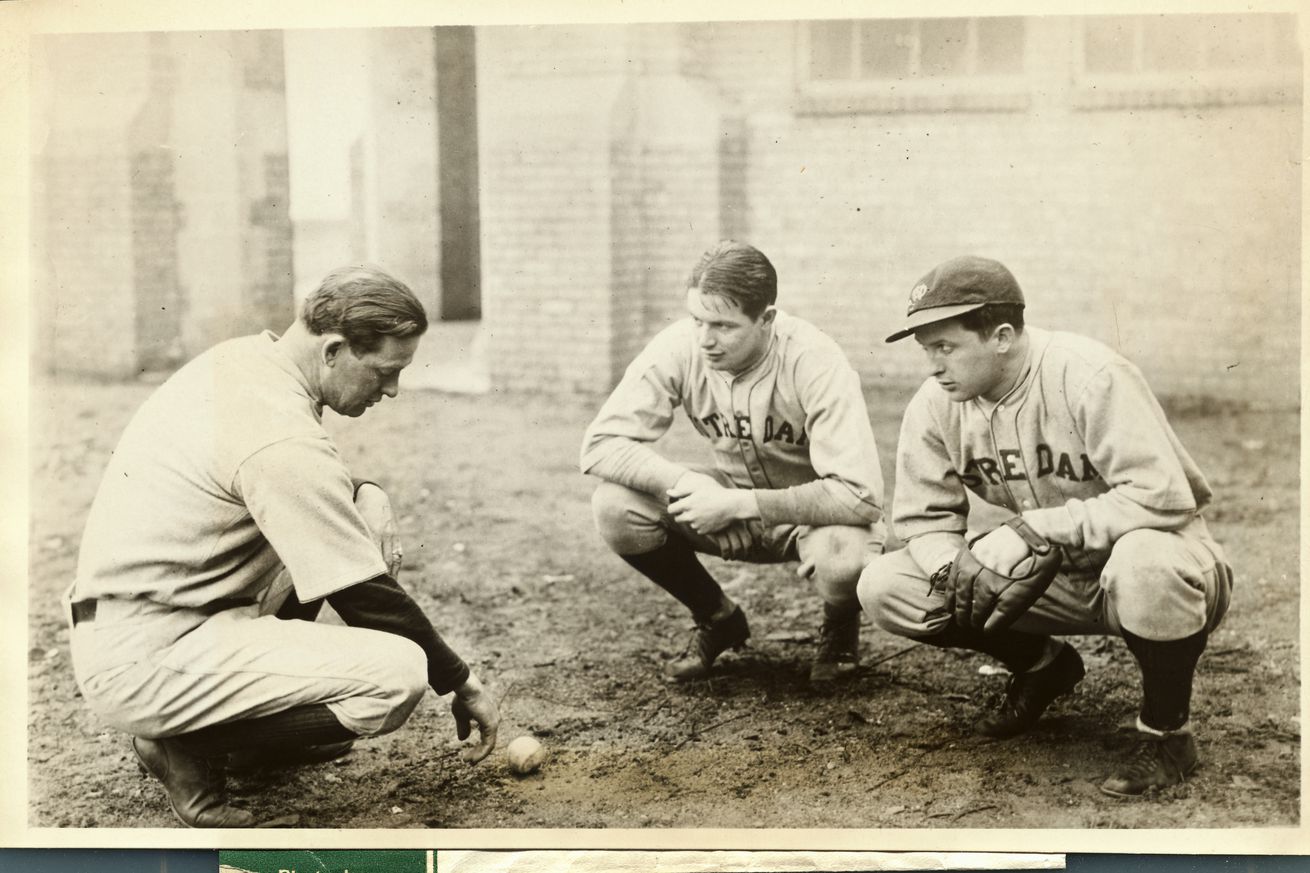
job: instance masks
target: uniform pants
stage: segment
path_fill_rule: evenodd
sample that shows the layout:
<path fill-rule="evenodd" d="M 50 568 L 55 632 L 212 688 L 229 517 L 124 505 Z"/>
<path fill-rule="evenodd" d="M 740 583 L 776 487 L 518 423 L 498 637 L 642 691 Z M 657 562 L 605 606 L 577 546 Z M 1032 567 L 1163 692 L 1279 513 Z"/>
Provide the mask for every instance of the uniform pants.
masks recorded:
<path fill-rule="evenodd" d="M 873 557 L 881 554 L 886 535 L 885 527 L 881 520 L 872 526 L 814 526 L 789 524 L 765 528 L 754 524 L 755 540 L 747 555 L 739 559 L 754 563 L 775 563 L 801 561 L 798 575 L 813 580 L 823 601 L 838 607 L 857 607 L 856 588 L 861 572 Z M 610 482 L 604 482 L 594 492 L 592 504 L 597 530 L 610 548 L 618 555 L 644 554 L 662 546 L 670 535 L 679 536 L 688 541 L 697 552 L 719 556 L 719 549 L 713 539 L 675 521 L 668 513 L 668 500 Z M 695 471 L 708 474 L 727 487 L 733 487 L 727 477 L 715 468 L 692 467 Z"/>
<path fill-rule="evenodd" d="M 325 704 L 345 728 L 363 737 L 394 731 L 407 720 L 427 689 L 427 658 L 417 643 L 388 632 L 306 621 L 278 619 L 274 614 L 291 593 L 290 576 L 284 571 L 278 573 L 260 602 L 212 614 L 139 600 L 100 599 L 94 620 L 80 622 L 71 630 L 74 672 L 86 702 L 106 724 L 126 733 L 152 739 L 172 736 L 223 723 L 260 717 L 306 705 Z"/>
<path fill-rule="evenodd" d="M 1101 568 L 1058 575 L 1045 595 L 1012 626 L 1015 631 L 1043 635 L 1122 634 L 1123 629 L 1150 641 L 1178 640 L 1217 627 L 1227 610 L 1231 594 L 1232 574 L 1220 546 L 1210 538 L 1201 519 L 1180 531 L 1136 530 L 1123 535 L 1115 544 Z M 905 548 L 876 558 L 863 572 L 858 588 L 860 603 L 876 624 L 892 633 L 919 639 L 935 636 L 951 618 L 942 612 L 946 592 L 929 593 L 929 574 L 921 569 Z"/>

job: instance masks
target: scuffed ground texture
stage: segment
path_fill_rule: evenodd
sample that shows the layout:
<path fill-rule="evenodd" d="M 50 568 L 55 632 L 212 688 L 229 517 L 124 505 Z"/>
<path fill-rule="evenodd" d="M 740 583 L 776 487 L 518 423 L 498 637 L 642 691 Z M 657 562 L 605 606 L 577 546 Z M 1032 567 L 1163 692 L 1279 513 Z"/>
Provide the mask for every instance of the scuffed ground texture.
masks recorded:
<path fill-rule="evenodd" d="M 400 513 L 408 563 L 401 580 L 502 702 L 499 750 L 476 768 L 460 762 L 448 702 L 429 695 L 407 726 L 332 763 L 233 779 L 233 799 L 266 819 L 297 813 L 304 828 L 1237 828 L 1296 824 L 1299 808 L 1298 419 L 1296 414 L 1173 405 L 1172 421 L 1218 493 L 1208 517 L 1237 570 L 1233 608 L 1203 658 L 1193 704 L 1203 765 L 1186 784 L 1145 800 L 1124 801 L 1102 796 L 1095 786 L 1129 744 L 1138 695 L 1135 665 L 1119 639 L 1075 638 L 1089 674 L 1073 695 L 1056 704 L 1033 734 L 1000 743 L 973 735 L 970 725 L 1006 682 L 979 657 L 911 645 L 865 624 L 861 671 L 830 694 L 817 694 L 805 683 L 820 603 L 788 564 L 765 568 L 710 560 L 711 569 L 749 613 L 754 636 L 743 654 L 726 656 L 715 678 L 680 687 L 661 681 L 661 666 L 685 647 L 691 622 L 675 603 L 604 550 L 591 525 L 590 482 L 575 471 L 578 443 L 595 401 L 407 392 L 356 422 L 327 417 L 354 472 L 383 481 Z M 130 414 L 150 391 L 150 385 L 53 382 L 32 391 L 32 489 L 29 666 L 29 825 L 35 827 L 176 827 L 160 786 L 139 775 L 126 738 L 98 725 L 75 689 L 58 597 L 73 575 L 81 526 L 104 464 Z M 870 408 L 890 488 L 897 428 L 906 393 L 870 394 Z M 502 748 L 522 733 L 539 736 L 552 755 L 542 770 L 524 778 L 509 774 Z M 684 424 L 665 440 L 666 451 L 690 461 L 706 455 Z"/>

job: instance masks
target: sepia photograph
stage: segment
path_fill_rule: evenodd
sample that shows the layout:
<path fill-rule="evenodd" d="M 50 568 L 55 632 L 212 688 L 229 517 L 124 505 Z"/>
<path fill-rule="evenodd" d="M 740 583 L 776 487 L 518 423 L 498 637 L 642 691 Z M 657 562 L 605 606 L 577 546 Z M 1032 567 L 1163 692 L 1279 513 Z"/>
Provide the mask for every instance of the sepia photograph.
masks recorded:
<path fill-rule="evenodd" d="M 169 21 L 91 26 L 53 15 L 26 38 L 27 288 L 28 334 L 26 504 L 25 742 L 14 744 L 26 820 L 4 823 L 11 838 L 176 844 L 233 829 L 292 829 L 300 845 L 369 831 L 373 844 L 511 845 L 981 849 L 1119 851 L 1286 851 L 1301 842 L 1301 427 L 1303 20 L 1291 10 L 1078 14 L 783 4 L 763 16 L 600 4 L 547 19 L 470 13 L 371 21 Z"/>

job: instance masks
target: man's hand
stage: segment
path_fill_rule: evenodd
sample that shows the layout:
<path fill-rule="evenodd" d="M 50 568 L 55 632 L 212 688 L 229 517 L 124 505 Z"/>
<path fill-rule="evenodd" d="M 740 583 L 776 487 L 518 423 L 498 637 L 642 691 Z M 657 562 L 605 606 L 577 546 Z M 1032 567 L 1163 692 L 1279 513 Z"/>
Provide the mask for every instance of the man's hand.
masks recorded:
<path fill-rule="evenodd" d="M 452 714 L 456 722 L 458 740 L 465 740 L 471 735 L 473 723 L 477 724 L 479 735 L 478 742 L 461 753 L 461 757 L 470 764 L 475 764 L 487 757 L 495 745 L 500 716 L 497 705 L 476 677 L 471 673 L 465 683 L 455 690 L 455 697 L 451 705 Z"/>
<path fill-rule="evenodd" d="M 674 520 L 689 527 L 698 534 L 709 536 L 721 532 L 735 521 L 760 517 L 753 491 L 726 488 L 707 475 L 692 471 L 683 475 L 668 493 L 670 500 L 669 511 Z"/>
<path fill-rule="evenodd" d="M 975 541 L 969 549 L 980 564 L 997 573 L 1007 576 L 1024 575 L 1031 566 L 1029 547 L 1015 530 L 1003 524 Z"/>
<path fill-rule="evenodd" d="M 387 565 L 388 573 L 393 579 L 397 578 L 402 565 L 403 551 L 398 532 L 398 528 L 389 498 L 380 487 L 372 483 L 365 483 L 359 487 L 355 497 L 355 504 L 378 545 L 381 554 Z"/>
<path fill-rule="evenodd" d="M 716 543 L 721 557 L 727 560 L 736 560 L 745 559 L 750 552 L 756 541 L 756 526 L 750 522 L 738 520 L 719 531 L 710 535 L 711 539 Z"/>

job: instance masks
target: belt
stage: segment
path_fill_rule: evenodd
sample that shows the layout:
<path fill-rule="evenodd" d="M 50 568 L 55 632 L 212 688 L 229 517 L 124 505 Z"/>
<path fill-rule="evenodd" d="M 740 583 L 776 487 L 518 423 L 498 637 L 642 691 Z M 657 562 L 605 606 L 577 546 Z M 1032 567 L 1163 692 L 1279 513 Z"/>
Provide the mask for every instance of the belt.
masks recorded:
<path fill-rule="evenodd" d="M 90 598 L 70 603 L 73 626 L 93 621 L 96 617 L 98 599 Z M 194 609 L 207 615 L 213 615 L 226 610 L 251 605 L 256 602 L 253 598 L 221 598 Z"/>
<path fill-rule="evenodd" d="M 94 598 L 88 600 L 76 601 L 71 604 L 71 611 L 73 626 L 75 627 L 79 624 L 93 621 L 96 615 L 97 607 L 97 602 Z"/>

